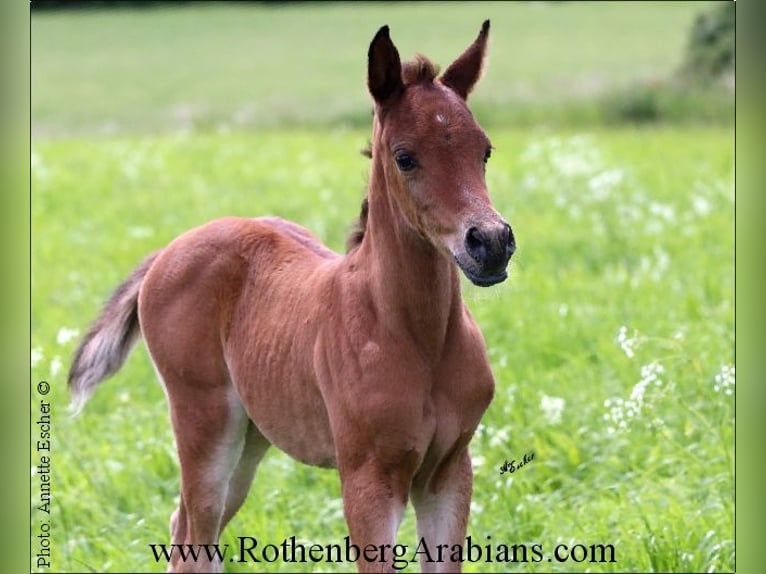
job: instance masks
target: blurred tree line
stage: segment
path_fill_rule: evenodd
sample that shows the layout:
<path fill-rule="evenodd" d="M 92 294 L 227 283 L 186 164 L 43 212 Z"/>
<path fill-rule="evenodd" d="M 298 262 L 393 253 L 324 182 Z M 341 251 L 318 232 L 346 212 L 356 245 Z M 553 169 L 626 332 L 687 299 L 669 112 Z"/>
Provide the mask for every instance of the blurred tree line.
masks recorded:
<path fill-rule="evenodd" d="M 735 2 L 718 3 L 711 9 L 701 13 L 696 17 L 690 32 L 685 60 L 681 69 L 681 75 L 687 79 L 705 82 L 724 77 L 729 74 L 733 74 L 735 66 L 735 32 L 736 6 Z"/>
<path fill-rule="evenodd" d="M 694 20 L 690 29 L 682 62 L 671 77 L 639 82 L 605 96 L 602 103 L 606 118 L 619 122 L 626 121 L 637 123 L 653 122 L 669 118 L 682 116 L 685 110 L 692 109 L 701 119 L 717 117 L 722 111 L 733 118 L 733 93 L 735 85 L 735 34 L 736 4 L 732 1 L 711 3 L 711 7 L 699 13 Z"/>

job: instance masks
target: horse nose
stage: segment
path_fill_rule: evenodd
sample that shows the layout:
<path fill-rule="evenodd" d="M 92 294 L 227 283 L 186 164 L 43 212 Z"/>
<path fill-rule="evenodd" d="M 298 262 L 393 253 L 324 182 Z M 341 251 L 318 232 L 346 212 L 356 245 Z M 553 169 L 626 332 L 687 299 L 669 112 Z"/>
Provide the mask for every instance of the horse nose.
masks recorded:
<path fill-rule="evenodd" d="M 505 238 L 504 242 L 507 256 L 508 260 L 515 253 L 516 249 L 516 244 L 514 235 L 512 229 L 510 225 L 504 222 L 504 228 Z"/>
<path fill-rule="evenodd" d="M 476 261 L 485 271 L 492 272 L 504 270 L 516 249 L 515 239 L 511 227 L 503 221 L 501 224 L 484 227 L 473 226 L 467 230 L 464 243 L 468 255 Z"/>

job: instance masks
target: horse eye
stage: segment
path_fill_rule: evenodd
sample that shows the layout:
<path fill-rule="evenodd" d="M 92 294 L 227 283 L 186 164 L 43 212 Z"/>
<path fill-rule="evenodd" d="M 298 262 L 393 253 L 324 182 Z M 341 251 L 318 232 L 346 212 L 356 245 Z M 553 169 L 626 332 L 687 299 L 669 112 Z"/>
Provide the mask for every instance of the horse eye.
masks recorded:
<path fill-rule="evenodd" d="M 400 152 L 395 156 L 395 160 L 399 169 L 404 172 L 406 171 L 410 171 L 415 168 L 417 164 L 414 158 L 409 154 L 404 152 Z"/>
<path fill-rule="evenodd" d="M 486 149 L 483 160 L 484 164 L 485 162 L 486 164 L 491 156 L 492 148 L 491 146 Z"/>

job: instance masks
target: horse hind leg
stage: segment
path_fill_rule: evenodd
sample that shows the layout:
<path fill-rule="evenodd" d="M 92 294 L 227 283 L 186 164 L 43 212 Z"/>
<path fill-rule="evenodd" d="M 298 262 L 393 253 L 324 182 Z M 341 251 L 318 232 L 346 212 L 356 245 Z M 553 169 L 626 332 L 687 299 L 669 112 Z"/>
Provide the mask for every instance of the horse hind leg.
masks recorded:
<path fill-rule="evenodd" d="M 257 467 L 268 449 L 270 444 L 257 429 L 253 423 L 248 423 L 242 451 L 229 480 L 223 514 L 220 524 L 219 533 L 220 535 L 245 501 Z M 173 513 L 170 520 L 170 531 L 172 544 L 183 544 L 186 539 L 187 516 L 183 496 L 181 496 L 178 508 Z"/>
<path fill-rule="evenodd" d="M 193 385 L 188 382 L 174 386 L 165 378 L 181 470 L 181 494 L 179 506 L 171 517 L 171 539 L 174 544 L 182 544 L 198 552 L 197 558 L 183 557 L 175 547 L 167 570 L 173 572 L 215 572 L 222 570 L 221 557 L 208 553 L 218 541 L 224 522 L 232 480 L 238 475 L 237 471 L 242 460 L 250 422 L 231 385 Z"/>
<path fill-rule="evenodd" d="M 239 460 L 229 482 L 226 502 L 220 528 L 221 532 L 243 504 L 246 498 L 258 465 L 268 449 L 270 444 L 251 421 L 247 428 L 244 446 Z"/>

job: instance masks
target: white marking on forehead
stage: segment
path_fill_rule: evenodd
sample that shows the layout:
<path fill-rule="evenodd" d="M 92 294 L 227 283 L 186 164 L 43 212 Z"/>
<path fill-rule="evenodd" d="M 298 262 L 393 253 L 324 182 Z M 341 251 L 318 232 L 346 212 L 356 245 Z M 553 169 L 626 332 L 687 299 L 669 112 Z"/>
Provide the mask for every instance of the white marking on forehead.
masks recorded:
<path fill-rule="evenodd" d="M 435 120 L 439 123 L 441 124 L 445 124 L 446 122 L 447 121 L 445 116 L 441 113 L 437 113 L 435 116 Z"/>

